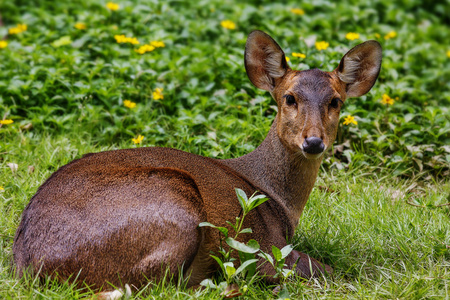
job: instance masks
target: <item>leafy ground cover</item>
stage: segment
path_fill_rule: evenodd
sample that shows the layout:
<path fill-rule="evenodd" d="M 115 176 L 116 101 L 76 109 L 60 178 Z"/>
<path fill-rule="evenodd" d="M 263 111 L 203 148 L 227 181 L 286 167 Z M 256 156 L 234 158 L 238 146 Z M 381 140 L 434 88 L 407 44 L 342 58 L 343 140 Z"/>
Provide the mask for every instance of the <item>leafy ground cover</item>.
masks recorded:
<path fill-rule="evenodd" d="M 376 39 L 382 44 L 384 52 L 382 71 L 374 89 L 367 95 L 358 99 L 348 99 L 341 114 L 342 122 L 333 151 L 326 159 L 318 182 L 302 218 L 294 244 L 297 248 L 335 267 L 335 277 L 312 281 L 294 280 L 289 286 L 292 298 L 449 298 L 449 247 L 450 243 L 448 202 L 450 166 L 450 54 L 449 1 L 372 1 L 293 1 L 287 4 L 268 1 L 117 1 L 118 7 L 99 0 L 75 1 L 0 1 L 0 120 L 0 203 L 2 214 L 0 221 L 0 298 L 78 298 L 83 293 L 67 285 L 38 285 L 31 280 L 28 285 L 14 279 L 9 272 L 12 239 L 23 209 L 40 184 L 59 167 L 85 153 L 121 148 L 147 146 L 167 146 L 211 157 L 226 158 L 240 156 L 252 150 L 262 141 L 275 115 L 276 108 L 269 95 L 253 87 L 245 75 L 243 53 L 246 37 L 252 29 L 265 30 L 279 42 L 294 69 L 318 68 L 329 71 L 335 68 L 346 50 L 367 39 Z M 189 291 L 169 285 L 150 286 L 135 297 L 154 298 L 221 298 L 215 291 Z M 271 298 L 271 288 L 255 285 L 248 288 L 247 298 Z"/>

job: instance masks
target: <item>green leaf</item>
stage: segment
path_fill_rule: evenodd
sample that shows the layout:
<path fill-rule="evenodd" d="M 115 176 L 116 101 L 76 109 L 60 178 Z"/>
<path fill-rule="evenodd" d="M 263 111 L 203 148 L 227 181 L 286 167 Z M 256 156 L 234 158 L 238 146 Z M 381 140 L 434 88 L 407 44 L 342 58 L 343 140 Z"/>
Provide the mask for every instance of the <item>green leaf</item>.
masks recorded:
<path fill-rule="evenodd" d="M 241 264 L 237 270 L 236 271 L 234 275 L 235 276 L 242 272 L 248 268 L 252 267 L 251 265 L 253 264 L 253 268 L 254 266 L 256 269 L 256 262 L 258 262 L 258 259 L 250 259 L 252 260 L 248 260 Z"/>
<path fill-rule="evenodd" d="M 255 259 L 255 254 L 242 252 L 238 251 L 239 255 L 239 258 L 241 262 L 241 264 L 249 260 Z M 248 266 L 247 271 L 246 278 L 251 278 L 256 272 L 256 264 L 252 264 Z"/>
<path fill-rule="evenodd" d="M 72 47 L 77 48 L 81 48 L 86 42 L 90 40 L 91 37 L 88 35 L 84 36 L 80 37 L 82 38 L 76 40 L 72 43 Z"/>
<path fill-rule="evenodd" d="M 69 36 L 64 36 L 59 39 L 51 43 L 52 46 L 56 48 L 59 47 L 71 44 L 72 42 L 71 37 Z"/>
<path fill-rule="evenodd" d="M 217 287 L 218 290 L 222 292 L 225 291 L 228 285 L 229 284 L 225 281 L 223 281 L 219 283 Z"/>
<path fill-rule="evenodd" d="M 262 251 L 257 255 L 263 258 L 267 261 L 268 261 L 273 267 L 274 263 L 273 259 L 270 254 L 265 253 L 265 252 Z"/>
<path fill-rule="evenodd" d="M 246 253 L 244 252 L 238 251 L 239 258 L 241 262 L 241 264 L 247 261 L 255 259 L 255 255 L 250 253 Z M 256 272 L 256 264 L 251 264 L 247 269 L 246 279 L 247 278 L 249 278 L 253 276 Z"/>
<path fill-rule="evenodd" d="M 224 264 L 220 258 L 216 256 L 212 255 L 210 255 L 219 265 L 224 273 L 225 273 L 225 269 Z"/>
<path fill-rule="evenodd" d="M 243 233 L 252 233 L 252 229 L 250 228 L 247 228 L 243 229 L 239 232 L 240 234 Z"/>
<path fill-rule="evenodd" d="M 244 191 L 238 188 L 235 188 L 235 191 L 238 198 L 238 200 L 241 206 L 245 213 L 246 211 L 247 213 L 247 204 L 248 200 L 247 196 Z"/>
<path fill-rule="evenodd" d="M 228 237 L 228 229 L 224 227 L 220 227 L 216 226 L 215 225 L 208 222 L 203 222 L 198 225 L 200 227 L 210 227 L 214 228 L 218 230 L 223 234 L 224 234 L 225 238 Z"/>
<path fill-rule="evenodd" d="M 260 249 L 260 245 L 259 245 L 258 241 L 254 240 L 255 239 L 251 239 L 247 242 L 247 246 L 257 249 Z"/>
<path fill-rule="evenodd" d="M 287 245 L 281 249 L 282 258 L 285 258 L 291 253 L 293 249 L 293 245 L 289 244 L 290 245 Z"/>
<path fill-rule="evenodd" d="M 231 248 L 247 253 L 256 253 L 259 249 L 259 244 L 257 248 L 253 246 L 256 245 L 252 243 L 251 245 L 246 245 L 230 237 L 229 237 L 225 239 L 225 241 Z"/>
<path fill-rule="evenodd" d="M 230 221 L 227 221 L 225 222 L 229 225 L 236 231 L 237 228 L 236 225 L 231 223 Z"/>
<path fill-rule="evenodd" d="M 290 296 L 288 291 L 285 285 L 284 285 L 282 289 L 278 294 L 278 299 L 290 299 Z"/>
<path fill-rule="evenodd" d="M 236 271 L 236 270 L 232 262 L 227 262 L 223 264 L 225 269 L 225 273 L 227 277 L 228 278 L 234 275 Z"/>
<path fill-rule="evenodd" d="M 272 252 L 274 256 L 274 258 L 277 262 L 278 261 L 282 259 L 282 254 L 280 250 L 275 246 L 272 245 Z"/>
<path fill-rule="evenodd" d="M 197 226 L 202 227 L 209 227 L 216 228 L 218 227 L 208 222 L 202 222 Z"/>
<path fill-rule="evenodd" d="M 293 270 L 290 269 L 286 269 L 286 268 L 282 270 L 282 274 L 284 278 L 287 278 L 293 275 L 294 274 Z"/>
<path fill-rule="evenodd" d="M 216 229 L 218 229 L 225 237 L 226 239 L 228 236 L 228 229 L 224 227 L 216 227 Z"/>
<path fill-rule="evenodd" d="M 257 207 L 267 201 L 268 201 L 268 198 L 264 195 L 259 195 L 252 197 L 249 199 L 248 210 L 249 211 Z"/>
<path fill-rule="evenodd" d="M 247 260 L 255 258 L 255 254 L 253 253 L 249 253 L 238 251 L 239 258 L 241 262 L 243 262 Z"/>
<path fill-rule="evenodd" d="M 211 279 L 205 279 L 199 284 L 202 286 L 213 289 L 216 289 L 217 287 L 213 282 Z"/>

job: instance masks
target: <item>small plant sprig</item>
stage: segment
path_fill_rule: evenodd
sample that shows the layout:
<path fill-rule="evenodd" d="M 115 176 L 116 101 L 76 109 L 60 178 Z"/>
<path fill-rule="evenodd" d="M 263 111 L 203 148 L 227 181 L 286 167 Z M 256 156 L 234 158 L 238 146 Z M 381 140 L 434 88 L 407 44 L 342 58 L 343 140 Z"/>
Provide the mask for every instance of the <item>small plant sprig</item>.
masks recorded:
<path fill-rule="evenodd" d="M 271 255 L 260 250 L 259 256 L 264 259 L 272 265 L 275 270 L 274 278 L 280 278 L 280 291 L 278 294 L 279 299 L 286 299 L 290 298 L 289 293 L 286 286 L 286 282 L 289 277 L 293 275 L 296 267 L 297 263 L 294 264 L 290 270 L 285 262 L 285 258 L 293 251 L 293 246 L 290 244 L 280 249 L 272 245 L 272 252 L 273 258 Z"/>
<path fill-rule="evenodd" d="M 244 221 L 249 212 L 268 200 L 265 195 L 252 195 L 249 199 L 243 190 L 236 188 L 237 197 L 242 209 L 242 217 L 237 217 L 234 224 L 229 221 L 225 221 L 233 229 L 235 233 L 234 237 L 230 236 L 230 231 L 225 227 L 219 227 L 208 222 L 201 222 L 198 227 L 211 227 L 217 229 L 221 234 L 219 256 L 211 254 L 211 257 L 217 262 L 221 269 L 225 281 L 221 282 L 217 285 L 210 279 L 203 280 L 200 284 L 203 286 L 221 290 L 226 296 L 235 295 L 241 295 L 231 287 L 241 279 L 247 284 L 251 282 L 255 279 L 258 259 L 255 256 L 256 254 L 270 263 L 274 268 L 276 272 L 275 278 L 279 277 L 283 284 L 283 291 L 281 294 L 286 295 L 286 290 L 284 284 L 285 280 L 292 274 L 292 270 L 288 269 L 285 263 L 285 259 L 293 249 L 293 245 L 288 245 L 280 250 L 276 247 L 272 245 L 272 252 L 273 256 L 260 250 L 260 246 L 257 240 L 251 239 L 246 244 L 238 241 L 237 239 L 240 234 L 248 233 L 252 233 L 252 228 L 243 228 Z M 240 263 L 237 269 L 234 264 L 235 259 L 231 255 L 235 249 L 238 253 Z M 230 247 L 227 251 L 222 246 L 224 241 Z"/>

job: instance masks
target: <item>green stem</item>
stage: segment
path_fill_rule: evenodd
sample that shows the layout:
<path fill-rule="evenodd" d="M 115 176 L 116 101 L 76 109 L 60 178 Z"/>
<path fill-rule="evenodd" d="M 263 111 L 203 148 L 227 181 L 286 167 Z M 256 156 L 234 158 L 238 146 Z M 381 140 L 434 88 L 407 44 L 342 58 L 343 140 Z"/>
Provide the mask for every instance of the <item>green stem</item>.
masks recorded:
<path fill-rule="evenodd" d="M 243 225 L 244 220 L 246 215 L 246 213 L 247 212 L 243 211 L 243 214 L 241 219 L 240 220 L 239 224 L 237 228 L 236 234 L 234 238 L 235 239 L 237 239 L 237 237 L 239 234 Z"/>

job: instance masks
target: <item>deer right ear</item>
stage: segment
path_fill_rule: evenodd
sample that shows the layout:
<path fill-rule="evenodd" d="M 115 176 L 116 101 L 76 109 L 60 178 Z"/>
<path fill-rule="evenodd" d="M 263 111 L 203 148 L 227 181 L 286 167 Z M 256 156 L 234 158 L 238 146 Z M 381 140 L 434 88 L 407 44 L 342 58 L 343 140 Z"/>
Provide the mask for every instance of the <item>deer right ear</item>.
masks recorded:
<path fill-rule="evenodd" d="M 382 49 L 378 41 L 370 40 L 356 46 L 347 52 L 341 60 L 337 69 L 335 70 L 340 80 L 346 84 L 346 92 L 348 97 L 358 97 L 367 93 L 373 86 L 380 72 L 382 57 Z"/>
<path fill-rule="evenodd" d="M 245 50 L 245 66 L 247 74 L 251 82 L 257 87 L 264 90 L 271 91 L 274 89 L 277 79 L 282 78 L 290 68 L 287 64 L 285 55 L 281 48 L 270 36 L 263 32 L 257 30 L 250 33 L 247 40 Z"/>

